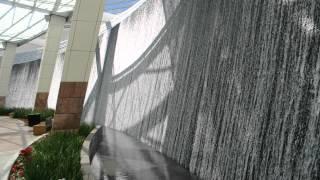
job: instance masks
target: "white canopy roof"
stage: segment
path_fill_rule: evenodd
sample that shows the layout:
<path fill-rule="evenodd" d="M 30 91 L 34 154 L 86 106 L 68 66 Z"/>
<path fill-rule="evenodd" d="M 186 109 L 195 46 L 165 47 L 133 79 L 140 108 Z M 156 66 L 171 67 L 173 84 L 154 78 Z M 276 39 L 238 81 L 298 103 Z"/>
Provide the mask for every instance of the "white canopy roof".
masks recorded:
<path fill-rule="evenodd" d="M 46 20 L 46 16 L 52 14 L 60 15 L 65 17 L 69 16 L 72 11 L 75 4 L 76 0 L 0 0 L 0 49 L 3 49 L 3 42 L 9 42 L 16 43 L 19 45 L 23 44 L 44 34 L 48 27 L 48 21 Z M 139 0 L 106 0 L 105 11 L 115 14 L 121 13 L 134 4 Z"/>
<path fill-rule="evenodd" d="M 22 43 L 27 40 L 32 39 L 44 33 L 48 27 L 48 23 L 45 18 L 45 16 L 51 14 L 55 14 L 63 16 L 68 16 L 69 12 L 74 8 L 75 0 L 0 0 L 0 42 L 7 42 Z"/>

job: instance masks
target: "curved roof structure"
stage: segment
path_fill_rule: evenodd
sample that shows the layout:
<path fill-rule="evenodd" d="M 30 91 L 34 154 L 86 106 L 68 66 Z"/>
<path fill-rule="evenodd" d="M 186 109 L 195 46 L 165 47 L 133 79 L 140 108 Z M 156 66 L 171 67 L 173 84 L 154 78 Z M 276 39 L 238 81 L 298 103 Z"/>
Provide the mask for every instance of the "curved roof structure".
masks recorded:
<path fill-rule="evenodd" d="M 32 39 L 42 34 L 46 31 L 48 26 L 48 22 L 46 19 L 46 15 L 54 14 L 63 16 L 67 17 L 72 10 L 75 4 L 75 0 L 0 0 L 0 42 L 5 42 L 22 43 L 27 40 Z"/>
<path fill-rule="evenodd" d="M 0 0 L 0 49 L 3 49 L 3 42 L 9 42 L 16 43 L 19 45 L 23 44 L 44 34 L 48 27 L 48 22 L 46 19 L 47 15 L 53 14 L 68 17 L 71 13 L 75 4 L 76 0 Z M 106 0 L 105 11 L 112 14 L 117 14 L 123 12 L 137 2 L 139 0 Z"/>

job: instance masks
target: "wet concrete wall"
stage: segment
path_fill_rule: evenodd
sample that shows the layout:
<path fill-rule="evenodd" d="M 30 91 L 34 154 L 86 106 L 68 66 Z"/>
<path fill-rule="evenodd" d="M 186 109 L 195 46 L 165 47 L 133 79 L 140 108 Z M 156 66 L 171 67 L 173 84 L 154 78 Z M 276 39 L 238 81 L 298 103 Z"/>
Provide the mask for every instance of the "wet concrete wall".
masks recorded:
<path fill-rule="evenodd" d="M 6 100 L 6 106 L 11 107 L 33 108 L 34 106 L 37 90 L 38 77 L 41 60 L 39 59 L 36 60 L 35 58 L 41 58 L 42 51 L 36 50 L 38 51 L 34 51 L 17 54 L 13 67 L 9 84 L 9 93 Z M 55 109 L 57 101 L 58 93 L 62 74 L 64 59 L 64 54 L 63 48 L 57 58 L 54 73 L 50 88 L 50 91 L 48 99 L 48 108 Z"/>
<path fill-rule="evenodd" d="M 96 93 L 95 116 L 93 120 L 97 123 L 125 132 L 172 158 L 202 179 L 320 179 L 320 122 L 319 118 L 320 108 L 319 94 L 320 66 L 320 2 L 316 0 L 192 0 L 185 1 L 172 0 L 148 0 L 134 13 L 111 31 L 99 93 Z"/>
<path fill-rule="evenodd" d="M 11 107 L 16 107 L 33 108 L 34 106 L 35 99 L 36 95 L 36 89 L 40 64 L 40 60 L 35 60 L 37 61 L 33 61 L 19 64 L 14 64 L 12 69 L 11 76 L 9 84 L 9 93 L 6 99 L 6 106 Z"/>

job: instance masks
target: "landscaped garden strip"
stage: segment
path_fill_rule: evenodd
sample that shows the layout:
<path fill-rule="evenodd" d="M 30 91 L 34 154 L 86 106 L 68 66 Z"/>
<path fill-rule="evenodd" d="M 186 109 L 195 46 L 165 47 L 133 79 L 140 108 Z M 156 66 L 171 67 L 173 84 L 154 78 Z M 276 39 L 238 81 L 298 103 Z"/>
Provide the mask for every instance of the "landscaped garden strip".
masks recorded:
<path fill-rule="evenodd" d="M 10 176 L 10 180 L 16 180 L 20 179 L 33 180 L 41 179 L 52 180 L 62 179 L 73 180 L 81 180 L 82 178 L 81 168 L 80 161 L 80 153 L 82 145 L 86 137 L 91 131 L 94 127 L 92 126 L 82 124 L 78 132 L 57 132 L 51 133 L 34 144 L 26 149 L 22 150 L 16 162 L 13 166 L 11 170 Z"/>

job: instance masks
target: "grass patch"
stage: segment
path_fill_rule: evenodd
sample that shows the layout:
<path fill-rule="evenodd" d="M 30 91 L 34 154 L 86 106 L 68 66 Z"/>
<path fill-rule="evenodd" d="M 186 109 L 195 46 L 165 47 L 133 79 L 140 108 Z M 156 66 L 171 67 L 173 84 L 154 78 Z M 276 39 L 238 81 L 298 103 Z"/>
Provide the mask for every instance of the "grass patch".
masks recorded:
<path fill-rule="evenodd" d="M 80 136 L 87 137 L 92 130 L 93 130 L 95 126 L 94 125 L 82 124 L 81 125 L 79 129 L 78 133 Z"/>
<path fill-rule="evenodd" d="M 80 153 L 83 142 L 88 134 L 92 131 L 93 126 L 87 125 L 81 125 L 79 131 L 76 133 L 59 132 L 53 133 L 49 135 L 35 144 L 33 146 L 32 160 L 25 164 L 25 169 L 24 174 L 26 180 L 42 179 L 55 180 L 64 178 L 68 180 L 81 180 L 82 178 L 81 168 L 80 161 Z"/>

